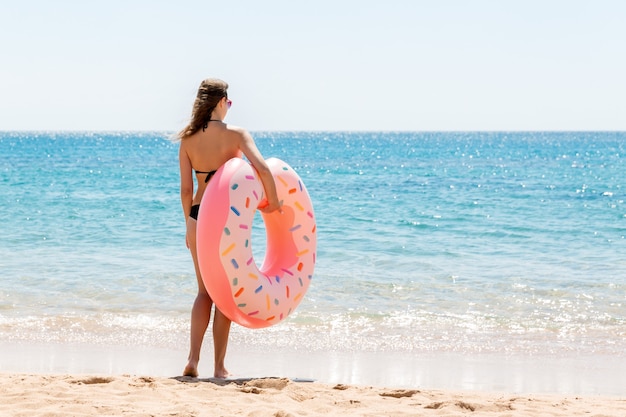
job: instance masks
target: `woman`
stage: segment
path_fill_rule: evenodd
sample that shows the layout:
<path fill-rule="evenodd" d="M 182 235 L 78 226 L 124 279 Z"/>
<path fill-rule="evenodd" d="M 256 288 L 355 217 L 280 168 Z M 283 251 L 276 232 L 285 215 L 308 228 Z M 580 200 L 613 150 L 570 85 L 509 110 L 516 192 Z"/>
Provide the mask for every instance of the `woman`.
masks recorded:
<path fill-rule="evenodd" d="M 198 291 L 192 310 L 191 319 L 190 353 L 183 375 L 198 377 L 198 365 L 203 338 L 209 323 L 213 302 L 204 285 L 198 265 L 196 242 L 196 224 L 199 206 L 208 183 L 217 169 L 231 158 L 245 156 L 258 173 L 264 188 L 268 203 L 261 210 L 266 213 L 280 209 L 273 177 L 269 169 L 250 134 L 245 129 L 225 124 L 224 119 L 232 103 L 227 94 L 228 84 L 220 79 L 208 79 L 201 82 L 193 108 L 191 121 L 178 135 L 181 140 L 179 154 L 181 185 L 180 191 L 182 205 L 187 227 L 186 240 L 193 259 L 197 279 Z M 229 374 L 224 364 L 231 321 L 216 308 L 213 323 L 214 357 L 214 377 L 225 379 Z M 194 173 L 198 186 L 194 195 Z"/>

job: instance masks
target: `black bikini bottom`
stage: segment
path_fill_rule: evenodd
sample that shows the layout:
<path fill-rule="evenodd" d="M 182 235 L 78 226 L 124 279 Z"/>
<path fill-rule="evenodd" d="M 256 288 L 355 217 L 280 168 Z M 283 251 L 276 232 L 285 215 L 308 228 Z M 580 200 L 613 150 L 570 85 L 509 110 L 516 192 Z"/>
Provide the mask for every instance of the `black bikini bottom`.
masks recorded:
<path fill-rule="evenodd" d="M 192 205 L 189 216 L 194 219 L 197 220 L 200 206 L 199 204 L 195 205 Z"/>

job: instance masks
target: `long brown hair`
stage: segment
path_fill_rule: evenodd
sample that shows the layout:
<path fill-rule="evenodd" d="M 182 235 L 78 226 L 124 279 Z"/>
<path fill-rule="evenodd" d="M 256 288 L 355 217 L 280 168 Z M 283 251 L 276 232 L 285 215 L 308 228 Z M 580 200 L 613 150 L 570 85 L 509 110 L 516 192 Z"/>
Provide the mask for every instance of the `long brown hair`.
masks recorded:
<path fill-rule="evenodd" d="M 191 119 L 188 125 L 179 132 L 178 137 L 184 139 L 194 134 L 205 127 L 210 119 L 213 111 L 221 99 L 228 96 L 227 94 L 228 84 L 222 80 L 214 78 L 209 78 L 202 81 L 199 87 L 195 101 L 193 106 Z"/>

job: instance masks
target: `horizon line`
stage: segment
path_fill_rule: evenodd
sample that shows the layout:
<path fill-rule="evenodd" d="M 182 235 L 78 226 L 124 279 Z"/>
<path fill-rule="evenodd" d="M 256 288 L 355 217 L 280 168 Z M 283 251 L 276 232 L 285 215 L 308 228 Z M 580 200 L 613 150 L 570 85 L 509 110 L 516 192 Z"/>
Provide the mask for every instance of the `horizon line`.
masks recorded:
<path fill-rule="evenodd" d="M 626 133 L 626 129 L 547 129 L 543 130 L 537 129 L 514 129 L 510 130 L 502 129 L 466 129 L 416 130 L 403 129 L 393 130 L 349 130 L 345 129 L 331 130 L 279 129 L 275 130 L 267 129 L 245 129 L 250 132 L 269 133 L 591 133 L 595 132 L 600 133 Z M 153 133 L 174 134 L 178 131 L 172 130 L 150 129 L 102 129 L 98 130 L 84 129 L 14 129 L 6 130 L 0 129 L 0 133 Z"/>

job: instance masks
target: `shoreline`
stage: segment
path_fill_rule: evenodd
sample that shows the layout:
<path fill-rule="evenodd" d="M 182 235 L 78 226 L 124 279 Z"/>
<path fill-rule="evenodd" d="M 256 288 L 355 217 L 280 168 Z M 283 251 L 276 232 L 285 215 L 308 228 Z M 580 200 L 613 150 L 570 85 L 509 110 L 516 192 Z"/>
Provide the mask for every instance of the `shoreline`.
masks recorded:
<path fill-rule="evenodd" d="M 573 356 L 567 357 L 478 354 L 448 353 L 356 352 L 339 352 L 255 351 L 246 347 L 231 345 L 227 357 L 227 366 L 234 378 L 283 378 L 327 384 L 343 384 L 408 389 L 445 390 L 518 394 L 619 396 L 626 393 L 626 361 L 623 357 L 609 356 Z M 95 374 L 102 375 L 147 375 L 160 378 L 175 378 L 180 376 L 188 353 L 178 349 L 70 344 L 36 344 L 0 342 L 0 374 L 75 375 Z M 212 377 L 212 349 L 204 347 L 200 366 L 200 379 Z"/>
<path fill-rule="evenodd" d="M 225 383 L 218 381 L 178 377 L 75 375 L 52 375 L 8 374 L 0 372 L 0 414 L 11 416 L 64 416 L 69 415 L 92 416 L 115 415 L 153 416 L 206 416 L 229 415 L 292 417 L 297 415 L 324 416 L 340 414 L 344 416 L 458 416 L 505 415 L 509 417 L 547 415 L 558 417 L 569 417 L 575 415 L 614 416 L 626 414 L 626 397 L 531 394 L 521 395 L 474 391 L 405 389 L 310 382 L 297 382 L 284 378 L 243 379 Z"/>

